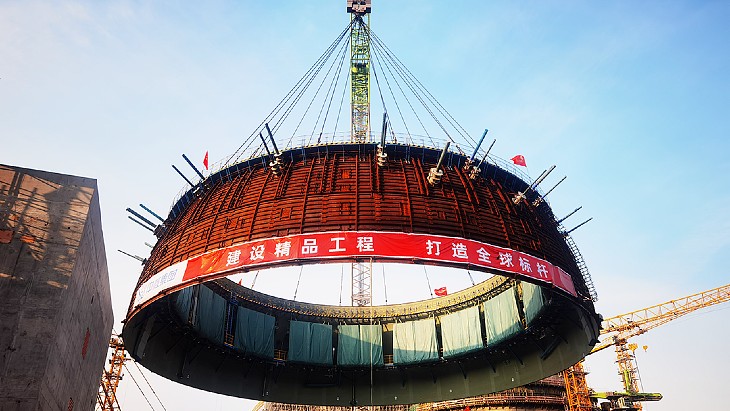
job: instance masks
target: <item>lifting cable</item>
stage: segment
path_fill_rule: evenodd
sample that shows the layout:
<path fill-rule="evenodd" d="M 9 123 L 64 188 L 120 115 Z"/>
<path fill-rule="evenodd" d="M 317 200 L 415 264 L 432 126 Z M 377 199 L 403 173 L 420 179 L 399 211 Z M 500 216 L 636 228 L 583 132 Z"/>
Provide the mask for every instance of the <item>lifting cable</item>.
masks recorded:
<path fill-rule="evenodd" d="M 329 86 L 320 98 L 322 102 L 308 142 L 313 143 L 318 127 L 319 132 L 316 142 L 321 142 L 337 88 L 340 84 L 344 85 L 334 126 L 333 139 L 336 134 L 344 104 L 344 99 L 348 86 L 351 82 L 349 76 L 345 75 L 344 81 L 340 82 L 340 77 L 349 72 L 346 68 L 346 51 L 351 40 L 348 34 L 356 24 L 370 38 L 372 72 L 383 109 L 388 112 L 382 86 L 386 86 L 397 109 L 410 143 L 414 141 L 389 78 L 390 76 L 433 146 L 437 145 L 429 133 L 423 120 L 409 98 L 415 97 L 431 118 L 463 155 L 462 149 L 449 132 L 451 130 L 459 135 L 469 144 L 476 146 L 476 142 L 463 127 L 423 85 L 374 32 L 360 19 L 353 19 L 261 123 L 255 130 L 228 159 L 225 164 L 229 165 L 234 161 L 239 161 L 244 154 L 263 155 L 263 143 L 253 148 L 264 125 L 271 124 L 272 134 L 276 133 L 291 114 L 306 92 L 322 71 L 328 61 L 332 59 L 309 103 L 293 131 L 288 143 L 290 146 L 304 120 L 323 89 L 324 83 L 329 81 Z M 395 132 L 391 124 L 390 130 L 395 140 Z M 402 84 L 405 84 L 411 95 L 406 92 Z M 332 69 L 339 61 L 339 69 Z"/>
<path fill-rule="evenodd" d="M 385 264 L 380 265 L 382 266 L 383 283 L 384 289 L 385 305 L 388 305 L 387 290 L 386 280 L 385 273 Z"/>
<path fill-rule="evenodd" d="M 344 62 L 346 54 L 344 51 L 347 47 L 343 47 L 343 51 L 340 58 L 339 71 L 334 75 L 327 93 L 330 98 L 325 97 L 325 102 L 327 106 L 324 117 L 322 121 L 320 132 L 317 141 L 318 145 L 321 141 L 322 134 L 329 114 L 329 113 L 337 86 L 340 77 L 343 77 L 342 74 L 344 67 Z M 319 123 L 325 104 L 321 108 L 311 134 L 313 136 L 315 135 L 317 126 Z M 349 41 L 344 44 L 349 45 Z"/>
<path fill-rule="evenodd" d="M 385 51 L 386 57 L 390 61 L 404 82 L 411 92 L 421 104 L 421 105 L 428 113 L 452 143 L 453 143 L 460 149 L 458 145 L 450 135 L 444 126 L 434 113 L 427 103 L 426 103 L 421 95 L 414 89 L 414 85 L 410 79 L 404 73 L 404 68 L 397 64 L 393 57 L 386 52 Z M 417 117 L 427 135 L 429 134 L 419 116 Z M 374 50 L 378 50 L 379 45 L 376 40 L 374 44 Z"/>
<path fill-rule="evenodd" d="M 300 271 L 294 294 L 293 301 L 296 301 L 296 299 L 301 278 L 303 270 L 303 266 L 304 265 L 300 266 Z"/>
<path fill-rule="evenodd" d="M 285 106 L 285 102 L 291 101 L 284 112 L 276 121 L 271 128 L 272 134 L 275 134 L 291 113 L 313 81 L 318 76 L 320 71 L 345 36 L 347 28 L 340 35 L 330 46 L 327 50 L 300 80 L 297 84 L 277 106 L 274 112 L 272 112 L 262 124 L 269 120 L 273 120 Z M 263 154 L 264 148 L 262 143 L 253 153 L 251 157 L 257 157 Z M 293 134 L 287 143 L 287 147 L 291 145 L 294 136 Z M 261 124 L 254 132 L 262 130 Z M 294 95 L 298 90 L 298 95 Z"/>
<path fill-rule="evenodd" d="M 387 76 L 383 75 L 387 86 L 397 110 L 403 123 L 408 138 L 407 140 L 412 143 L 413 141 L 409 130 L 397 100 L 396 100 L 389 82 Z M 375 64 L 380 65 L 380 61 L 372 57 L 373 65 L 373 72 L 377 89 L 379 94 L 384 111 L 387 113 L 386 105 L 380 85 L 380 83 L 377 74 L 377 70 L 375 70 Z M 389 127 L 391 133 L 393 133 L 393 129 L 389 116 L 385 119 Z M 395 135 L 393 134 L 393 141 L 396 141 Z M 375 54 L 372 55 L 375 57 Z"/>
<path fill-rule="evenodd" d="M 339 304 L 341 307 L 342 303 L 343 286 L 344 280 L 344 265 L 342 264 L 340 264 L 341 268 L 341 282 L 339 300 Z"/>
<path fill-rule="evenodd" d="M 431 298 L 434 298 L 433 290 L 431 286 L 427 271 L 425 265 L 423 265 L 423 268 L 425 275 L 429 291 Z"/>
<path fill-rule="evenodd" d="M 374 319 L 373 304 L 373 299 L 371 294 L 369 303 L 370 305 L 370 320 L 371 330 L 369 331 L 370 347 L 370 404 L 374 403 L 373 402 L 373 393 L 374 377 L 373 354 L 373 349 L 372 327 Z M 370 257 L 369 268 L 370 273 L 372 273 L 373 259 Z M 381 338 L 381 356 L 382 354 L 382 336 Z M 380 331 L 382 334 L 382 327 Z M 372 286 L 372 280 L 371 282 L 371 288 Z"/>
<path fill-rule="evenodd" d="M 139 366 L 136 361 L 133 361 L 133 362 L 147 384 L 155 397 L 165 411 L 166 411 L 166 409 L 164 405 L 147 379 Z"/>
<path fill-rule="evenodd" d="M 286 102 L 290 100 L 297 90 L 306 82 L 306 83 L 289 107 L 275 125 L 274 131 L 278 130 L 279 125 L 288 115 L 311 83 L 318 74 L 322 67 L 345 36 L 351 27 L 348 25 L 340 34 L 336 39 L 305 74 L 285 98 L 280 103 L 277 110 L 268 117 L 273 119 L 281 110 Z"/>
<path fill-rule="evenodd" d="M 123 368 L 127 369 L 128 372 L 133 381 L 142 395 L 145 400 L 148 404 L 150 408 L 154 411 L 155 409 L 136 380 L 131 372 L 129 368 L 125 363 Z"/>
<path fill-rule="evenodd" d="M 382 52 L 384 61 L 391 63 L 386 65 L 388 71 L 396 82 L 401 92 L 424 129 L 429 138 L 428 132 L 405 94 L 396 77 L 390 67 L 394 67 L 397 73 L 413 94 L 419 101 L 423 107 L 431 116 L 450 140 L 461 150 L 458 145 L 449 134 L 444 126 L 430 107 L 429 102 L 439 114 L 444 117 L 453 129 L 464 138 L 470 140 L 476 147 L 476 142 L 469 134 L 423 85 L 391 51 L 369 27 L 365 26 L 368 36 L 373 40 L 371 43 L 373 47 L 373 57 L 377 57 Z M 387 83 L 393 96 L 392 89 L 386 75 L 385 78 Z M 374 71 L 377 83 L 377 72 Z"/>
<path fill-rule="evenodd" d="M 305 84 L 294 99 L 274 125 L 273 130 L 275 133 L 288 116 L 311 84 L 318 75 L 322 68 L 329 59 L 347 33 L 350 27 L 350 24 L 346 29 L 341 32 L 337 39 L 331 44 L 329 48 L 315 64 L 305 76 L 310 75 L 306 79 L 304 78 L 301 80 L 307 80 Z"/>
<path fill-rule="evenodd" d="M 127 371 L 143 397 L 153 411 L 155 410 L 145 393 L 137 382 L 127 365 L 125 360 L 122 365 Z M 166 409 L 149 382 L 142 372 L 138 365 L 137 365 L 136 361 L 133 361 L 143 378 L 153 393 L 164 410 L 166 411 Z M 119 336 L 119 334 L 112 327 L 112 335 Z M 118 405 L 118 396 L 114 395 L 115 401 Z"/>
<path fill-rule="evenodd" d="M 225 164 L 229 164 L 233 161 L 238 161 L 245 152 L 250 148 L 252 143 L 256 141 L 256 137 L 258 133 L 269 120 L 274 118 L 279 113 L 286 103 L 301 86 L 324 58 L 326 60 L 331 55 L 332 51 L 347 33 L 350 29 L 352 23 L 350 23 L 333 42 L 301 78 L 295 85 L 264 120 L 259 125 L 252 133 L 227 160 Z"/>
<path fill-rule="evenodd" d="M 379 37 L 370 31 L 371 34 L 377 44 L 378 47 L 382 47 L 385 53 L 390 56 L 395 65 L 401 67 L 403 72 L 407 73 L 408 77 L 412 80 L 419 90 L 421 90 L 427 98 L 439 112 L 463 138 L 470 140 L 476 146 L 476 142 L 464 128 L 440 103 L 407 68 Z"/>
<path fill-rule="evenodd" d="M 415 109 L 408 98 L 396 77 L 393 73 L 390 66 L 385 65 L 398 88 L 411 109 L 416 118 L 425 132 L 431 143 L 434 147 L 436 145 L 434 141 L 428 132 L 425 126 L 418 115 Z M 401 113 L 401 118 L 407 131 L 406 122 Z M 384 77 L 390 89 L 390 84 L 387 80 L 387 76 L 384 71 Z M 393 96 L 394 101 L 397 101 L 391 89 L 391 93 Z M 376 52 L 373 52 L 373 57 L 377 56 Z M 377 50 L 377 46 L 373 49 L 376 51 Z M 410 131 L 407 132 L 410 138 Z M 400 114 L 400 108 L 398 108 L 399 112 Z M 380 62 L 377 64 L 381 64 Z"/>
<path fill-rule="evenodd" d="M 334 47 L 327 56 L 326 59 L 322 60 L 316 70 L 308 79 L 306 83 L 293 100 L 279 119 L 274 123 L 273 132 L 276 133 L 276 132 L 291 113 L 302 97 L 311 84 L 317 77 L 334 50 Z M 294 135 L 293 135 L 289 142 L 293 139 Z M 338 39 L 341 40 L 342 38 Z"/>
<path fill-rule="evenodd" d="M 419 101 L 424 108 L 428 111 L 427 107 L 412 87 L 407 78 L 402 74 L 402 70 L 387 52 L 383 51 L 385 64 L 389 72 L 402 94 L 422 128 L 423 130 L 429 138 L 433 146 L 436 145 L 420 117 L 411 103 L 403 89 L 398 81 L 398 77 L 393 72 L 393 68 L 411 92 Z M 373 42 L 373 55 L 378 56 L 378 52 L 383 50 L 379 48 L 381 46 L 377 41 L 377 36 L 372 35 L 376 42 Z M 433 119 L 433 115 L 431 112 L 431 116 Z M 446 133 L 449 138 L 448 133 Z"/>
<path fill-rule="evenodd" d="M 334 141 L 334 136 L 337 130 L 337 127 L 339 123 L 340 116 L 342 112 L 342 108 L 344 104 L 344 98 L 346 94 L 350 81 L 349 76 L 346 75 L 345 78 L 346 78 L 341 97 L 340 104 L 339 108 L 337 112 L 337 118 L 334 125 L 333 132 L 333 139 Z"/>
<path fill-rule="evenodd" d="M 316 99 L 324 84 L 336 63 L 340 54 L 345 55 L 346 46 L 349 42 L 343 42 L 341 47 L 333 59 L 327 71 L 322 78 L 322 80 L 316 90 L 303 114 L 297 125 L 293 131 L 290 139 L 290 143 L 292 141 L 296 134 L 303 121 L 307 115 L 312 105 Z M 317 71 L 311 79 L 310 84 L 315 78 L 321 69 L 325 65 L 323 64 Z M 299 99 L 292 104 L 292 108 L 299 100 L 305 89 L 304 88 L 300 94 Z M 283 117 L 280 121 L 280 123 L 284 121 L 286 117 Z M 333 81 L 337 77 L 333 76 Z M 315 130 L 316 128 L 316 122 L 315 124 Z M 290 109 L 289 113 L 292 111 Z M 277 128 L 275 125 L 275 129 Z"/>
<path fill-rule="evenodd" d="M 252 289 L 253 291 L 258 275 L 259 275 L 259 271 L 258 269 L 255 273 L 250 289 Z"/>
<path fill-rule="evenodd" d="M 407 143 L 413 143 L 413 140 L 402 112 L 397 100 L 388 80 L 388 78 L 383 70 L 383 76 L 390 92 L 392 98 L 400 117 L 406 131 L 407 139 Z M 373 70 L 375 75 L 376 84 L 380 92 L 380 85 L 378 79 L 376 70 Z M 393 134 L 393 128 L 389 118 L 388 120 L 391 132 Z M 375 59 L 372 60 L 377 64 L 380 65 L 380 61 Z M 382 92 L 381 94 L 381 100 L 382 98 Z M 385 103 L 383 103 L 383 104 L 385 108 Z"/>

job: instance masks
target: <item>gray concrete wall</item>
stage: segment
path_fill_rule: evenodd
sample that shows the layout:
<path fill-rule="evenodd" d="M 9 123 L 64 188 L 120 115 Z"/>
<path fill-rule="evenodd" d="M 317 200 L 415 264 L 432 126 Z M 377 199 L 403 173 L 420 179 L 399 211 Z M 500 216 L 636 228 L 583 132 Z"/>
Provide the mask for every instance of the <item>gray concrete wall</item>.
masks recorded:
<path fill-rule="evenodd" d="M 76 410 L 92 410 L 105 360 L 113 318 L 96 180 L 0 165 L 0 411 L 31 410 L 67 410 L 72 399 Z"/>

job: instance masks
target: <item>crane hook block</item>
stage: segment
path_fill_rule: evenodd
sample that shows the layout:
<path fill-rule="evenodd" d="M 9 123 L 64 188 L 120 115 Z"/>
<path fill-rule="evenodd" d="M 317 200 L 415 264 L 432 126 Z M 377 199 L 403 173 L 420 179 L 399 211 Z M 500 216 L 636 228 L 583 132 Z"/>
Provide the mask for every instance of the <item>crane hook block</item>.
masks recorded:
<path fill-rule="evenodd" d="M 347 0 L 347 12 L 350 13 L 362 14 L 371 12 L 371 0 Z"/>

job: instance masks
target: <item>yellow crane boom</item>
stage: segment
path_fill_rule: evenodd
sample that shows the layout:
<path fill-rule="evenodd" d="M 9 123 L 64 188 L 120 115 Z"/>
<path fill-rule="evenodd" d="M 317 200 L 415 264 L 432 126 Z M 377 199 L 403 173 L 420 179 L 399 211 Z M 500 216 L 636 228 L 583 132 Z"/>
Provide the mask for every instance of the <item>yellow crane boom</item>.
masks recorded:
<path fill-rule="evenodd" d="M 628 339 L 642 334 L 652 329 L 700 309 L 725 302 L 730 301 L 730 284 L 722 286 L 609 318 L 603 320 L 601 334 L 603 340 L 592 349 L 591 354 L 612 346 L 616 349 L 617 364 L 623 383 L 623 392 L 595 393 L 586 396 L 588 388 L 584 377 L 585 373 L 580 363 L 564 371 L 569 402 L 569 411 L 582 411 L 591 409 L 589 403 L 590 397 L 611 399 L 611 409 L 642 410 L 640 401 L 661 401 L 661 394 L 639 392 L 640 385 L 634 352 L 636 348 L 636 344 L 628 344 Z M 581 378 L 568 379 L 571 373 Z M 570 392 L 575 393 L 571 398 Z"/>
<path fill-rule="evenodd" d="M 603 320 L 601 333 L 603 337 L 601 342 L 594 347 L 591 353 L 595 353 L 608 347 L 624 342 L 629 338 L 640 335 L 650 330 L 673 320 L 702 308 L 725 302 L 730 301 L 730 284 L 715 288 L 638 310 L 608 318 Z"/>

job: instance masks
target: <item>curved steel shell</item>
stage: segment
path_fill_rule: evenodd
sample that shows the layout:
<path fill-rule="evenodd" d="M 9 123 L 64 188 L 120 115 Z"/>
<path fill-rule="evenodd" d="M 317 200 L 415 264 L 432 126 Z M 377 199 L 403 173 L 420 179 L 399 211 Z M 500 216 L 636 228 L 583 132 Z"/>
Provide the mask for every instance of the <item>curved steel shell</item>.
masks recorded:
<path fill-rule="evenodd" d="M 325 145 L 284 152 L 285 165 L 279 177 L 266 168 L 266 158 L 256 158 L 223 170 L 204 181 L 199 189 L 190 190 L 173 208 L 166 229 L 145 266 L 140 281 L 144 281 L 167 266 L 206 252 L 246 241 L 305 233 L 336 231 L 377 231 L 432 234 L 472 239 L 526 253 L 546 260 L 562 268 L 572 276 L 579 292 L 587 296 L 578 268 L 549 207 L 544 203 L 535 208 L 527 200 L 515 206 L 511 198 L 528 185 L 516 176 L 492 164 L 486 164 L 479 178 L 471 181 L 462 167 L 467 158 L 450 152 L 446 159 L 442 183 L 434 187 L 426 183 L 426 176 L 438 159 L 439 151 L 423 147 L 389 145 L 391 160 L 386 167 L 377 167 L 374 145 Z"/>
<path fill-rule="evenodd" d="M 378 167 L 374 144 L 337 144 L 306 147 L 283 152 L 281 172 L 273 173 L 265 158 L 255 158 L 226 168 L 202 181 L 177 202 L 158 234 L 159 239 L 145 265 L 122 332 L 131 355 L 153 371 L 186 384 L 221 393 L 278 402 L 332 405 L 404 404 L 474 396 L 522 385 L 559 372 L 581 359 L 595 342 L 599 324 L 587 289 L 575 259 L 547 203 L 532 206 L 537 194 L 532 192 L 516 204 L 512 200 L 517 193 L 527 191 L 528 184 L 510 172 L 487 163 L 473 179 L 464 169 L 467 157 L 449 152 L 445 160 L 441 182 L 433 186 L 427 182 L 428 171 L 438 162 L 438 149 L 405 145 L 388 145 L 388 164 Z M 302 255 L 274 262 L 263 258 L 263 243 L 331 232 L 342 233 L 387 233 L 460 239 L 529 258 L 532 265 L 555 267 L 555 282 L 530 273 L 529 264 L 522 272 L 468 260 L 426 259 L 407 254 L 401 261 L 474 268 L 503 275 L 446 298 L 403 305 L 373 308 L 325 306 L 297 303 L 257 293 L 221 278 L 231 273 L 276 264 L 324 263 L 325 257 L 306 258 Z M 518 299 L 523 295 L 519 280 L 542 285 L 546 305 L 537 319 L 526 320 L 522 301 L 518 305 L 523 330 L 508 340 L 456 358 L 439 357 L 435 362 L 411 366 L 388 364 L 378 367 L 342 367 L 335 364 L 298 364 L 286 360 L 291 320 L 337 325 L 376 323 L 382 325 L 384 355 L 388 349 L 389 323 L 422 318 L 434 318 L 465 307 L 479 305 L 506 290 L 513 290 Z M 222 342 L 201 336 L 192 320 L 174 310 L 182 290 L 206 281 L 206 287 L 226 301 L 226 307 L 239 306 L 273 317 L 276 325 L 273 338 L 277 354 L 268 359 L 236 349 L 227 328 Z M 231 265 L 230 254 L 241 244 L 249 245 L 262 243 L 258 263 L 252 249 L 249 264 Z M 390 260 L 389 254 L 344 253 L 333 258 L 338 261 Z M 482 320 L 490 314 L 480 305 Z M 558 282 L 558 271 L 568 278 Z"/>

